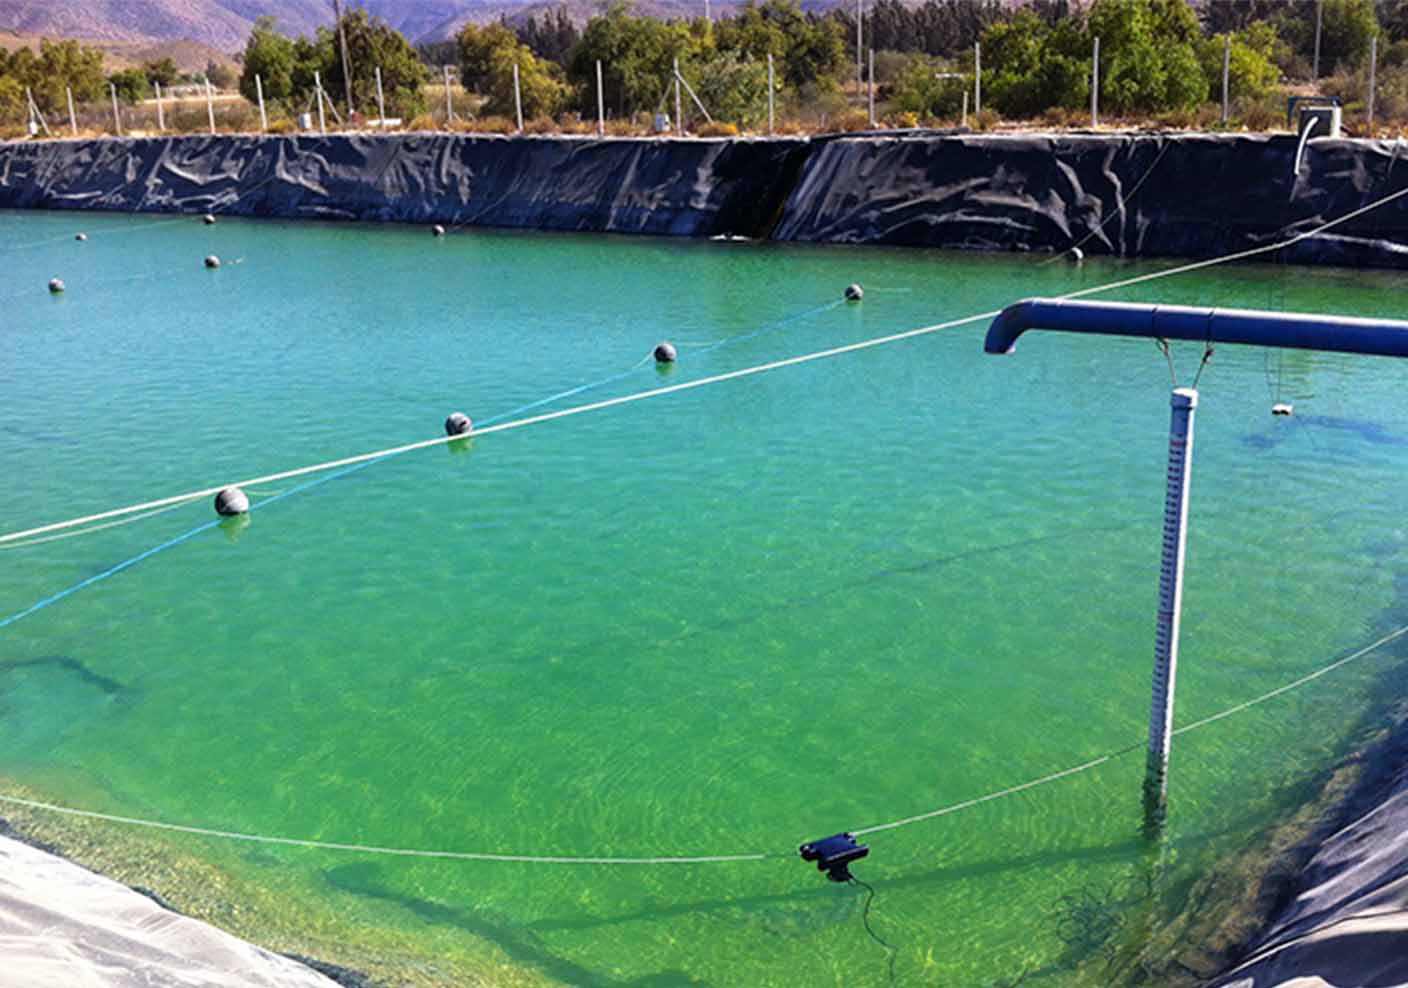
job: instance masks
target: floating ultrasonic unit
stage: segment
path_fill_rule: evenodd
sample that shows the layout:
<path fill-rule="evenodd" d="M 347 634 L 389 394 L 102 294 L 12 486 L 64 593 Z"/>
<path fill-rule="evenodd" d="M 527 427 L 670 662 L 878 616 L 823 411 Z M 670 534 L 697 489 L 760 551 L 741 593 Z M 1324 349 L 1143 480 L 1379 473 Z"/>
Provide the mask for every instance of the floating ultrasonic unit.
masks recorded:
<path fill-rule="evenodd" d="M 866 857 L 869 852 L 868 846 L 858 844 L 852 834 L 844 832 L 801 845 L 798 852 L 803 860 L 816 862 L 819 871 L 825 872 L 831 881 L 841 883 L 853 880 L 848 868 L 849 863 Z"/>

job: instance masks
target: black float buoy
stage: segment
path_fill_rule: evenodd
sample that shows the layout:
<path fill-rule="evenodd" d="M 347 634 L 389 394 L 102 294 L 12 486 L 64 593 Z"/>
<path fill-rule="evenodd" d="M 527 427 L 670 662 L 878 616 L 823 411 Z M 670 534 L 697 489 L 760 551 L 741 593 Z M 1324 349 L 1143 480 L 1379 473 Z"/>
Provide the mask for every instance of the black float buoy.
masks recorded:
<path fill-rule="evenodd" d="M 432 232 L 435 237 L 441 237 L 445 236 L 446 230 L 441 224 L 435 224 L 432 228 Z"/>
<path fill-rule="evenodd" d="M 448 416 L 444 424 L 445 431 L 447 436 L 458 436 L 465 435 L 471 432 L 473 428 L 472 420 L 466 414 L 457 411 Z"/>
<path fill-rule="evenodd" d="M 1273 416 L 1291 416 L 1293 413 L 1293 405 L 1290 403 L 1284 403 L 1278 402 L 1272 405 L 1271 412 Z"/>
<path fill-rule="evenodd" d="M 1072 247 L 1069 251 L 1067 256 L 1070 261 L 1077 264 L 1083 262 L 1085 256 L 1080 247 Z"/>
<path fill-rule="evenodd" d="M 238 487 L 232 486 L 220 490 L 215 498 L 214 504 L 217 514 L 223 517 L 231 517 L 245 514 L 249 511 L 250 505 L 247 495 Z"/>
<path fill-rule="evenodd" d="M 204 267 L 211 269 L 217 269 L 222 265 L 219 257 L 215 255 L 209 255 L 204 258 Z"/>
<path fill-rule="evenodd" d="M 85 232 L 80 232 L 75 235 L 75 240 L 81 242 L 87 241 L 88 238 Z"/>
<path fill-rule="evenodd" d="M 677 351 L 674 345 L 667 341 L 663 341 L 654 348 L 653 355 L 656 362 L 660 364 L 665 364 L 674 363 L 677 359 Z"/>
<path fill-rule="evenodd" d="M 56 277 L 51 279 L 48 283 L 48 290 L 54 294 L 59 294 L 64 292 L 66 287 L 64 282 L 60 279 Z"/>
<path fill-rule="evenodd" d="M 216 217 L 211 213 L 206 213 L 203 218 L 203 223 L 206 225 L 214 225 L 216 222 Z"/>
<path fill-rule="evenodd" d="M 844 292 L 844 296 L 847 301 L 859 301 L 863 299 L 863 288 L 859 283 L 854 283 L 847 286 Z"/>

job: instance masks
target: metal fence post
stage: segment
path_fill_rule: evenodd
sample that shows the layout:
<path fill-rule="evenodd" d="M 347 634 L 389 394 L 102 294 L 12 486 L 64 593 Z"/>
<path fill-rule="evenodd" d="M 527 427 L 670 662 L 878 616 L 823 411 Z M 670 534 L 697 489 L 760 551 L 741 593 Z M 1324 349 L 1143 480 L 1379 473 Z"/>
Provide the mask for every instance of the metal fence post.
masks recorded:
<path fill-rule="evenodd" d="M 868 123 L 872 128 L 876 126 L 875 105 L 874 48 L 868 50 L 868 83 L 869 87 L 868 96 Z"/>
<path fill-rule="evenodd" d="M 1370 56 L 1368 82 L 1367 109 L 1367 121 L 1368 135 L 1371 139 L 1374 135 L 1374 124 L 1376 81 L 1376 65 L 1377 35 L 1370 38 Z"/>
<path fill-rule="evenodd" d="M 597 131 L 599 137 L 604 137 L 604 98 L 602 64 L 600 60 L 596 60 L 597 103 L 598 107 L 598 126 Z"/>
<path fill-rule="evenodd" d="M 323 89 L 321 85 L 320 72 L 314 71 L 315 83 L 315 94 L 317 101 L 320 134 L 326 134 L 325 114 L 324 105 Z"/>
<path fill-rule="evenodd" d="M 1098 126 L 1099 69 L 1099 37 L 1094 37 L 1093 43 L 1091 86 L 1091 124 L 1093 128 Z"/>
<path fill-rule="evenodd" d="M 1316 13 L 1314 40 L 1314 49 L 1312 69 L 1312 77 L 1318 81 L 1319 74 L 1323 10 L 1323 0 L 1316 0 L 1315 15 Z"/>
<path fill-rule="evenodd" d="M 110 83 L 110 93 L 115 125 L 116 136 L 122 136 L 122 131 L 116 89 L 114 84 Z"/>
<path fill-rule="evenodd" d="M 974 112 L 975 116 L 980 116 L 982 107 L 981 102 L 981 47 L 979 42 L 975 42 L 974 46 L 975 54 L 975 74 L 974 97 Z"/>
<path fill-rule="evenodd" d="M 523 133 L 524 127 L 520 79 L 520 70 L 517 61 L 513 65 L 513 81 L 517 129 L 519 133 Z"/>
<path fill-rule="evenodd" d="M 676 120 L 676 133 L 683 136 L 684 130 L 684 123 L 682 113 L 682 99 L 678 58 L 673 59 L 674 92 L 675 98 Z"/>
<path fill-rule="evenodd" d="M 384 100 L 384 94 L 381 70 L 378 65 L 375 69 L 375 77 L 378 111 L 379 128 L 384 131 L 386 128 L 386 118 Z"/>
<path fill-rule="evenodd" d="M 857 0 L 856 27 L 856 66 L 857 94 L 858 98 L 863 94 L 863 72 L 862 68 L 863 56 L 863 0 Z"/>
<path fill-rule="evenodd" d="M 71 129 L 74 138 L 78 136 L 78 130 L 76 122 L 76 116 L 72 91 L 71 87 L 66 87 L 67 100 Z"/>
<path fill-rule="evenodd" d="M 1230 114 L 1230 57 L 1231 31 L 1225 35 L 1222 72 L 1222 108 L 1221 121 L 1224 126 L 1228 123 Z"/>
<path fill-rule="evenodd" d="M 767 59 L 768 69 L 768 132 L 771 137 L 775 133 L 774 61 L 773 56 L 770 52 Z M 676 83 L 677 96 L 678 100 L 678 83 Z"/>
<path fill-rule="evenodd" d="M 445 91 L 446 113 L 446 119 L 447 129 L 453 118 L 453 111 L 451 97 L 451 89 L 450 70 L 448 64 L 443 67 L 443 78 Z"/>
<path fill-rule="evenodd" d="M 216 132 L 213 104 L 213 89 L 207 75 L 204 80 L 206 94 L 209 128 L 210 132 L 213 136 Z"/>
<path fill-rule="evenodd" d="M 257 73 L 255 78 L 258 104 L 261 122 L 261 131 L 267 132 L 268 128 L 268 123 L 261 76 Z"/>

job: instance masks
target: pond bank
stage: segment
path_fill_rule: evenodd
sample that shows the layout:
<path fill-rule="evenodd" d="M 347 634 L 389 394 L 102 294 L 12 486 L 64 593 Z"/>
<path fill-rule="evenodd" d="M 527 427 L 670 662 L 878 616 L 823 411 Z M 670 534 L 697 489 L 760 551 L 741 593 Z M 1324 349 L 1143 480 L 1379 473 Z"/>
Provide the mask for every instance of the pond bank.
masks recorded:
<path fill-rule="evenodd" d="M 1084 253 L 1127 257 L 1218 256 L 1281 240 L 1408 187 L 1408 167 L 1397 166 L 1401 142 L 1336 139 L 1311 140 L 1298 164 L 1296 137 L 1286 135 L 1102 134 L 973 134 L 901 132 L 806 139 L 653 140 L 439 134 L 291 136 L 234 135 L 16 142 L 0 145 L 0 208 L 181 212 L 704 237 L 741 237 L 793 242 L 1061 252 L 1078 245 Z M 1284 260 L 1307 264 L 1408 267 L 1408 199 L 1399 199 L 1284 251 Z"/>

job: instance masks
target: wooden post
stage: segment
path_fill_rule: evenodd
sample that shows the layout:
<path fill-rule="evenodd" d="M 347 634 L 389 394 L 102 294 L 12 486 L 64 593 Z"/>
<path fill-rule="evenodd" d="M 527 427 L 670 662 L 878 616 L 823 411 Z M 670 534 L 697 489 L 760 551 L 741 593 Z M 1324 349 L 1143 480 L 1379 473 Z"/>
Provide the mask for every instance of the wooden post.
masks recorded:
<path fill-rule="evenodd" d="M 523 133 L 524 127 L 520 79 L 520 72 L 518 64 L 516 60 L 513 66 L 513 79 L 517 129 L 519 133 Z"/>
<path fill-rule="evenodd" d="M 981 102 L 981 50 L 980 43 L 975 42 L 975 76 L 974 99 L 974 112 L 975 116 L 980 116 L 982 107 Z"/>
<path fill-rule="evenodd" d="M 876 127 L 875 106 L 874 50 L 874 49 L 870 48 L 868 54 L 868 121 L 871 128 Z"/>
<path fill-rule="evenodd" d="M 375 69 L 375 77 L 378 111 L 379 127 L 383 132 L 386 128 L 386 118 L 384 102 L 384 95 L 382 77 L 381 71 L 379 65 Z"/>
<path fill-rule="evenodd" d="M 1166 494 L 1156 629 L 1155 654 L 1144 797 L 1145 831 L 1151 834 L 1160 831 L 1167 814 L 1168 767 L 1171 743 L 1181 614 L 1188 506 L 1194 433 L 1194 414 L 1199 392 L 1190 388 L 1175 388 L 1172 393 Z"/>
<path fill-rule="evenodd" d="M 78 137 L 78 130 L 76 122 L 76 116 L 72 91 L 71 87 L 66 87 L 67 100 L 71 129 L 73 137 Z"/>
<path fill-rule="evenodd" d="M 1222 72 L 1222 106 L 1221 123 L 1226 126 L 1230 117 L 1230 55 L 1231 31 L 1225 35 Z"/>
<path fill-rule="evenodd" d="M 604 97 L 602 64 L 600 60 L 596 60 L 596 72 L 598 115 L 598 127 L 597 131 L 599 137 L 604 137 Z"/>
<path fill-rule="evenodd" d="M 1368 82 L 1367 107 L 1367 121 L 1368 137 L 1373 138 L 1374 134 L 1374 117 L 1375 109 L 1377 35 L 1370 38 L 1370 56 Z"/>
<path fill-rule="evenodd" d="M 326 134 L 325 114 L 323 99 L 323 91 L 320 78 L 320 74 L 316 69 L 314 73 L 315 79 L 315 94 L 317 101 L 320 134 Z"/>
<path fill-rule="evenodd" d="M 259 74 L 256 74 L 255 78 L 259 112 L 261 121 L 261 131 L 267 132 L 268 128 L 268 124 L 266 108 L 262 86 L 262 80 Z"/>
<path fill-rule="evenodd" d="M 115 84 L 110 83 L 110 89 L 111 101 L 114 117 L 116 136 L 122 136 L 122 131 Z"/>
<path fill-rule="evenodd" d="M 1094 37 L 1093 42 L 1091 88 L 1091 124 L 1092 128 L 1098 127 L 1099 120 L 1098 111 L 1099 89 L 1099 48 L 1100 38 Z"/>
<path fill-rule="evenodd" d="M 682 113 L 682 103 L 680 77 L 678 58 L 673 59 L 674 92 L 675 96 L 676 122 L 676 133 L 680 135 L 684 135 L 684 123 Z"/>
<path fill-rule="evenodd" d="M 774 61 L 773 56 L 770 52 L 767 59 L 768 69 L 768 132 L 771 137 L 775 131 L 775 98 L 774 89 L 775 85 L 774 72 Z M 677 99 L 678 103 L 678 83 L 676 83 Z"/>
<path fill-rule="evenodd" d="M 207 76 L 205 79 L 205 85 L 207 104 L 209 128 L 211 134 L 214 135 L 216 131 L 213 107 L 213 92 L 211 84 Z"/>

